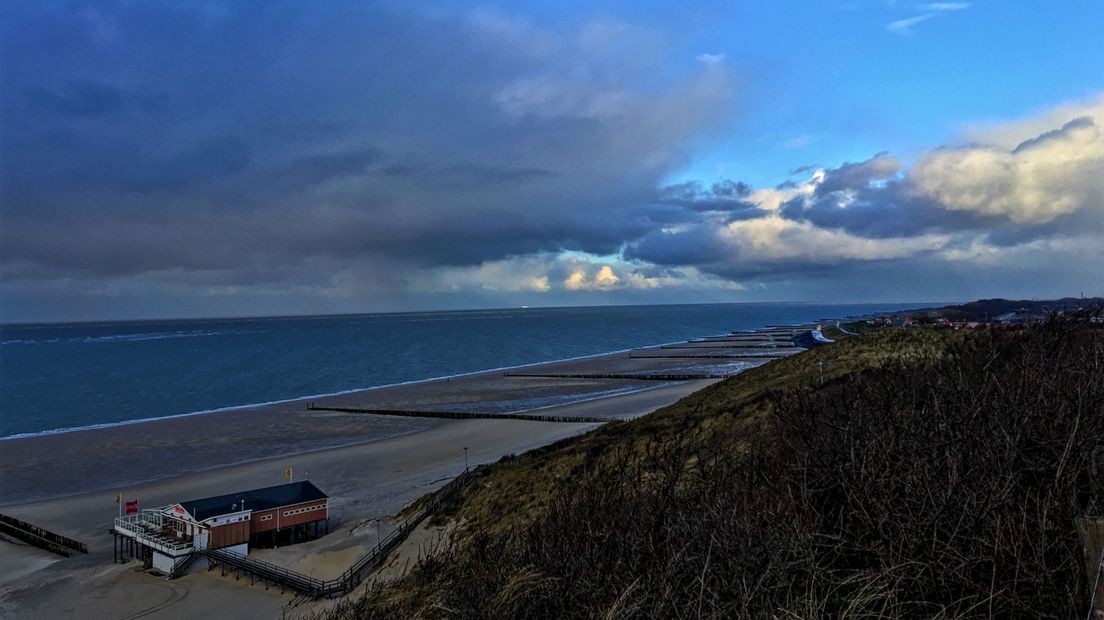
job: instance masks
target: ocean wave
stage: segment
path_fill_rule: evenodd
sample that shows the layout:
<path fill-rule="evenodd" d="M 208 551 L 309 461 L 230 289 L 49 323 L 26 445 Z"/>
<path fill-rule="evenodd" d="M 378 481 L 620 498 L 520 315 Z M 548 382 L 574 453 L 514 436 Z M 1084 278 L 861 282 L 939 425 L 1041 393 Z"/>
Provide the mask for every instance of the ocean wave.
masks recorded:
<path fill-rule="evenodd" d="M 0 442 L 11 440 L 78 432 L 168 420 L 172 419 L 244 410 L 267 406 L 312 400 L 361 392 L 368 392 L 392 387 L 419 384 L 490 373 L 495 373 L 551 363 L 582 360 L 627 353 L 633 349 L 622 349 L 613 351 L 538 362 L 493 368 L 371 386 L 353 388 L 329 392 L 259 402 L 218 407 L 183 413 L 177 413 L 151 417 L 121 420 L 87 425 L 18 433 L 0 436 Z M 659 386 L 648 386 L 635 391 L 644 391 Z M 534 411 L 542 407 L 526 411 Z M 607 396 L 597 396 L 602 399 Z"/>
<path fill-rule="evenodd" d="M 243 333 L 239 330 L 189 330 L 188 331 L 154 332 L 104 335 L 100 336 L 84 336 L 78 337 L 31 339 L 12 339 L 0 341 L 1 345 L 30 344 L 80 343 L 85 344 L 130 342 L 181 338 L 206 337 L 228 335 Z"/>

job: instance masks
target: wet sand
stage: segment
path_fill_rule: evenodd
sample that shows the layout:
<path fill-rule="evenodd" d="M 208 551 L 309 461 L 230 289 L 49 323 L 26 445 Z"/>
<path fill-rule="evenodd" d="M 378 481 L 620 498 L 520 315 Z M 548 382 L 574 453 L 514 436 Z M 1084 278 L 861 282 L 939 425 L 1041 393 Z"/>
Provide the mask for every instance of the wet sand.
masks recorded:
<path fill-rule="evenodd" d="M 193 415 L 89 430 L 0 441 L 0 507 L 20 503 L 119 487 L 282 455 L 295 454 L 386 439 L 424 431 L 448 423 L 444 420 L 394 417 L 308 410 L 307 406 L 492 412 L 499 413 L 531 411 L 590 399 L 666 387 L 674 383 L 626 379 L 594 379 L 507 376 L 516 372 L 557 374 L 628 373 L 643 375 L 659 372 L 707 373 L 712 370 L 731 374 L 769 359 L 761 357 L 734 359 L 636 359 L 631 356 L 654 353 L 665 357 L 670 352 L 652 348 L 585 359 L 533 365 L 507 371 L 492 371 L 444 380 L 415 383 L 230 411 Z M 612 409 L 609 417 L 625 417 Z M 81 476 L 67 475 L 78 470 Z"/>

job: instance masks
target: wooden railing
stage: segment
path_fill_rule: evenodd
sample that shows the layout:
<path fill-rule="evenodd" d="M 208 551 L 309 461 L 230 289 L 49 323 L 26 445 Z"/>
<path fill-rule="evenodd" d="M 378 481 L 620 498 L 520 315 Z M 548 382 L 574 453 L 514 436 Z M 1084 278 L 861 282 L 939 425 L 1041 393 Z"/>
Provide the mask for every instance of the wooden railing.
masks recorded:
<path fill-rule="evenodd" d="M 339 577 L 329 580 L 323 580 L 288 569 L 271 563 L 253 559 L 227 549 L 203 550 L 195 552 L 192 556 L 202 556 L 208 559 L 211 567 L 221 565 L 297 592 L 303 597 L 313 599 L 344 595 L 354 590 L 370 573 L 378 568 L 392 551 L 428 516 L 444 501 L 453 495 L 474 478 L 474 471 L 467 471 L 455 478 L 435 493 L 431 501 L 387 536 L 375 547 L 359 559 Z"/>

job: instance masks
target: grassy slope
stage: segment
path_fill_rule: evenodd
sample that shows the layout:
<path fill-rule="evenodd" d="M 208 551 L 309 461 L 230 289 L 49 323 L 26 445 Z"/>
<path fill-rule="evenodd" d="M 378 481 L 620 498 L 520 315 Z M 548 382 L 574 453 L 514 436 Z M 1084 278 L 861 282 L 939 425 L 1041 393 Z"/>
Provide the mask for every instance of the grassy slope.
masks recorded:
<path fill-rule="evenodd" d="M 886 330 L 858 338 L 845 339 L 830 347 L 823 347 L 772 362 L 706 388 L 654 413 L 627 423 L 610 424 L 584 436 L 563 441 L 481 469 L 478 481 L 470 486 L 459 500 L 442 510 L 437 519 L 459 518 L 466 526 L 462 530 L 501 531 L 526 525 L 544 512 L 555 489 L 567 484 L 586 470 L 601 466 L 602 457 L 621 451 L 641 452 L 648 443 L 669 441 L 676 436 L 697 432 L 738 436 L 746 428 L 771 412 L 774 395 L 779 391 L 812 387 L 821 381 L 821 361 L 824 381 L 888 363 L 936 359 L 943 354 L 950 342 L 963 340 L 965 334 L 944 330 Z"/>
<path fill-rule="evenodd" d="M 802 615 L 877 617 L 953 606 L 990 587 L 1007 615 L 1038 614 L 1033 579 L 1060 569 L 1071 583 L 1047 595 L 1066 606 L 1078 605 L 1076 545 L 1068 519 L 1087 510 L 1084 474 L 1070 474 L 1069 457 L 1084 471 L 1086 447 L 1102 434 L 1100 370 L 1086 370 L 1081 380 L 1068 377 L 1102 360 L 1100 339 L 1068 355 L 1059 328 L 1046 335 L 983 334 L 913 329 L 867 333 L 753 369 L 632 422 L 606 425 L 594 432 L 479 469 L 479 479 L 437 517 L 460 524 L 454 546 L 440 560 L 427 559 L 408 578 L 333 613 L 332 617 L 495 617 L 565 615 L 649 616 L 657 605 L 669 605 L 663 615 L 696 615 L 706 601 L 705 615 L 778 617 L 778 608 Z M 1078 402 L 1035 401 L 1036 391 L 1063 398 L 1079 386 Z M 1038 366 L 1068 366 L 1054 384 Z M 1063 412 L 1056 427 L 1031 407 Z M 952 615 L 979 615 L 977 603 L 963 604 Z M 698 597 L 698 611 L 685 611 L 687 592 Z M 958 587 L 958 601 L 932 598 Z M 765 584 L 751 583 L 760 570 L 771 575 Z M 978 502 L 966 521 L 954 514 Z M 679 490 L 662 488 L 670 471 Z M 990 376 L 992 359 L 1008 365 Z M 947 440 L 980 448 L 961 451 Z M 756 454 L 765 441 L 772 444 L 763 457 Z M 1021 373 L 1008 385 L 997 385 L 1013 373 Z M 913 557 L 920 562 L 896 575 Z M 810 458 L 832 463 L 818 469 Z"/>

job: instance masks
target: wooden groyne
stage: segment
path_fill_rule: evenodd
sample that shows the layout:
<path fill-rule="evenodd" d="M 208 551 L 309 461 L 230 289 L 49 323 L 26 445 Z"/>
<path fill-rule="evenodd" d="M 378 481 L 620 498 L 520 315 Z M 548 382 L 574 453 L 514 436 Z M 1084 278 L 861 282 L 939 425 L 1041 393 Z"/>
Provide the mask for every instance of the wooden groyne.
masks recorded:
<path fill-rule="evenodd" d="M 725 374 L 707 374 L 703 373 L 681 374 L 676 373 L 656 374 L 632 373 L 575 373 L 571 374 L 547 373 L 503 373 L 502 376 L 532 377 L 539 378 L 634 378 L 641 381 L 696 381 L 705 378 L 725 378 L 733 375 Z"/>
<path fill-rule="evenodd" d="M 88 553 L 86 544 L 78 541 L 49 531 L 45 529 L 12 517 L 0 514 L 0 532 L 34 546 L 65 557 L 71 556 L 73 552 Z"/>
<path fill-rule="evenodd" d="M 776 344 L 748 344 L 716 345 L 711 342 L 709 343 L 695 343 L 675 345 L 661 345 L 658 349 L 736 349 L 794 349 L 798 348 L 787 342 L 780 342 Z"/>
<path fill-rule="evenodd" d="M 473 412 L 439 411 L 428 411 L 337 407 L 320 407 L 309 403 L 308 410 L 329 411 L 348 413 L 366 414 L 418 418 L 471 419 L 502 419 L 564 423 L 604 423 L 620 419 L 615 417 L 569 416 L 562 416 L 516 413 L 495 413 Z"/>
<path fill-rule="evenodd" d="M 752 354 L 748 355 L 734 354 L 698 354 L 694 355 L 684 354 L 656 355 L 630 355 L 630 359 L 728 359 L 740 361 L 757 361 L 778 359 L 793 354 L 790 352 L 781 352 L 774 354 Z"/>
<path fill-rule="evenodd" d="M 728 344 L 786 344 L 791 342 L 791 337 L 774 339 L 770 338 L 739 339 L 727 338 L 708 338 L 692 339 L 680 344 L 711 344 L 715 343 Z M 664 346 L 672 346 L 670 345 L 661 345 Z"/>
<path fill-rule="evenodd" d="M 766 337 L 744 338 L 724 336 L 718 336 L 716 337 L 707 337 L 688 340 L 689 343 L 700 342 L 757 342 L 774 343 L 789 342 L 792 336 L 778 337 Z"/>

